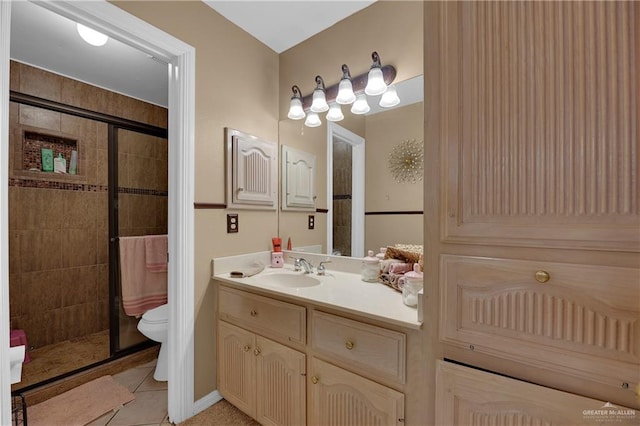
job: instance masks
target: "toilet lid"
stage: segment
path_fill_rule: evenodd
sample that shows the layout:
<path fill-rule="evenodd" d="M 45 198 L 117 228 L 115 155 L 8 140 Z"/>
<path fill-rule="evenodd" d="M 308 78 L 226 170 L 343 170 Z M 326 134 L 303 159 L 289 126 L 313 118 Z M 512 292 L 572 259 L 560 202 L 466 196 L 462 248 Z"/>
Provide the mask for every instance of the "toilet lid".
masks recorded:
<path fill-rule="evenodd" d="M 168 321 L 168 304 L 163 304 L 144 313 L 142 317 L 143 321 L 151 323 L 166 322 Z"/>

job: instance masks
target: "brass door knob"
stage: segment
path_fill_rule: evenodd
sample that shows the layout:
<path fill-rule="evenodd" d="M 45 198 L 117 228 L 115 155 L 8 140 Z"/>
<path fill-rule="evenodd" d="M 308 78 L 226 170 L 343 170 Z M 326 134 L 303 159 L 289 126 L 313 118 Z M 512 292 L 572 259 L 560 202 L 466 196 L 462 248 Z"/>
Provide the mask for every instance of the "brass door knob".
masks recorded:
<path fill-rule="evenodd" d="M 354 345 L 355 344 L 351 341 L 347 340 L 345 344 L 346 349 L 351 350 L 353 349 Z"/>
<path fill-rule="evenodd" d="M 251 309 L 250 315 L 253 317 L 257 316 L 258 313 L 256 312 L 258 311 L 252 310 Z"/>
<path fill-rule="evenodd" d="M 253 352 L 254 354 L 254 355 L 258 356 L 261 352 L 261 349 L 259 348 L 255 348 Z"/>
<path fill-rule="evenodd" d="M 540 282 L 541 283 L 545 283 L 550 280 L 550 275 L 548 272 L 541 270 L 537 271 L 536 270 L 535 277 L 536 281 Z"/>
<path fill-rule="evenodd" d="M 247 352 L 252 348 L 249 345 L 245 345 L 243 348 L 244 353 L 245 352 Z"/>
<path fill-rule="evenodd" d="M 313 384 L 317 384 L 319 380 L 318 376 L 312 376 L 311 380 Z"/>

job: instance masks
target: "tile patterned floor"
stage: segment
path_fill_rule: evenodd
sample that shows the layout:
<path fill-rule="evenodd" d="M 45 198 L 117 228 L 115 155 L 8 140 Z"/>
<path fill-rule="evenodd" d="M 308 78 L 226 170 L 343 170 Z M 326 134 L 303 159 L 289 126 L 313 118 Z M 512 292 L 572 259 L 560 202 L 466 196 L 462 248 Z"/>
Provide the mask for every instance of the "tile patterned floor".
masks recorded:
<path fill-rule="evenodd" d="M 116 411 L 105 415 L 89 424 L 93 426 L 112 426 L 171 425 L 168 419 L 167 388 L 167 382 L 158 382 L 153 379 L 153 374 L 155 367 L 155 360 L 141 366 L 113 375 L 114 380 L 134 393 L 135 400 Z"/>

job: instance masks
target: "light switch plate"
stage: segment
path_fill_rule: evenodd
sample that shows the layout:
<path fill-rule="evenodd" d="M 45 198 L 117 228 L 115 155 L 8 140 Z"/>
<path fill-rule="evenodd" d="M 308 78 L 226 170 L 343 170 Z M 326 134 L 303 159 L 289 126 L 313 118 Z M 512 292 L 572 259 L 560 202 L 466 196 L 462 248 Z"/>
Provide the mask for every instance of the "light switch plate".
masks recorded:
<path fill-rule="evenodd" d="M 227 214 L 227 233 L 237 233 L 239 228 L 238 227 L 238 214 Z"/>
<path fill-rule="evenodd" d="M 315 226 L 315 219 L 314 215 L 309 215 L 308 218 L 308 229 L 313 230 Z"/>

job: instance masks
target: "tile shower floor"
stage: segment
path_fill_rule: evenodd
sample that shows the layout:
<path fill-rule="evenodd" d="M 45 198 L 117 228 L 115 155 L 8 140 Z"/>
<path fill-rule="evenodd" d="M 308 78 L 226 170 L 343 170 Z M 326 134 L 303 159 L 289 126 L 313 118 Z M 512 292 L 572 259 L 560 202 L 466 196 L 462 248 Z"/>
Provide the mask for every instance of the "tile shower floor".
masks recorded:
<path fill-rule="evenodd" d="M 109 354 L 109 331 L 105 330 L 90 335 L 38 348 L 29 352 L 30 362 L 23 364 L 22 381 L 12 386 L 12 390 L 25 387 L 55 377 L 108 358 Z"/>

